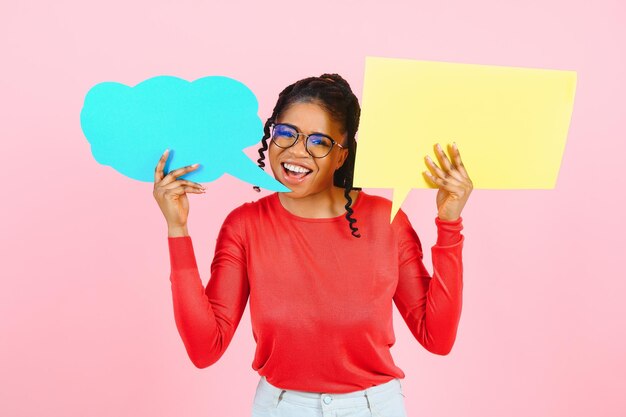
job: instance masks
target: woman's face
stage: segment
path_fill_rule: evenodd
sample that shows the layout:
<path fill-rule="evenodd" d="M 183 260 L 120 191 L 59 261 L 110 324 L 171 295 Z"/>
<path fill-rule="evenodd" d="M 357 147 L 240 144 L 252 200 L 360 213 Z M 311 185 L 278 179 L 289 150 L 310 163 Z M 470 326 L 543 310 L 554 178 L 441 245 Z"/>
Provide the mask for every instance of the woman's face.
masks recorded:
<path fill-rule="evenodd" d="M 334 172 L 343 164 L 348 154 L 348 149 L 343 149 L 335 144 L 329 154 L 323 158 L 313 158 L 305 149 L 305 139 L 301 134 L 296 144 L 286 149 L 278 147 L 270 140 L 269 149 L 269 157 L 273 173 L 276 179 L 293 191 L 285 195 L 294 198 L 310 196 L 322 192 L 332 189 Z M 332 119 L 325 109 L 313 102 L 299 102 L 291 105 L 278 116 L 275 123 L 285 123 L 295 126 L 299 132 L 306 134 L 321 133 L 329 136 L 341 145 L 347 147 L 345 135 L 341 133 L 341 125 Z M 306 174 L 294 172 L 285 167 L 285 164 L 298 166 L 307 170 Z"/>

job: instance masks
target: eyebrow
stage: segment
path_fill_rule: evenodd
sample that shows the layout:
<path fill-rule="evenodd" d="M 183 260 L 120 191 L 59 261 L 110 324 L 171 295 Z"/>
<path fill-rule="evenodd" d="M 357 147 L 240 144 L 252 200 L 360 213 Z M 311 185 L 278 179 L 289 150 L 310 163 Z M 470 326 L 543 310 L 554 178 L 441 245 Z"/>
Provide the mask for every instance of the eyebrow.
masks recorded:
<path fill-rule="evenodd" d="M 300 129 L 296 126 L 292 124 L 288 123 L 277 123 L 275 124 L 280 124 L 287 125 L 294 128 L 295 129 L 299 132 L 302 133 Z M 328 137 L 328 138 L 332 139 L 333 138 L 329 135 L 325 133 L 321 132 L 312 132 L 311 135 L 316 134 Z"/>

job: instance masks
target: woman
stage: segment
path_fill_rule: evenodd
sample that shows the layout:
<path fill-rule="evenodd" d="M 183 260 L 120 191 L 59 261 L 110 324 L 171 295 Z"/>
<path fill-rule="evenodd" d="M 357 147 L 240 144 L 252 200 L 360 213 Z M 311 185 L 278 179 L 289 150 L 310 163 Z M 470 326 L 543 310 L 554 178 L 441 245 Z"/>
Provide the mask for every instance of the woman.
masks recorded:
<path fill-rule="evenodd" d="M 162 173 L 169 153 L 165 152 L 156 166 L 154 195 L 167 221 L 175 322 L 191 361 L 200 369 L 215 363 L 226 350 L 239 323 L 249 297 L 253 335 L 257 344 L 252 368 L 261 375 L 252 406 L 253 416 L 406 416 L 400 380 L 406 375 L 395 365 L 388 349 L 396 342 L 392 326 L 392 299 L 416 339 L 430 352 L 446 356 L 455 341 L 462 303 L 462 210 L 473 188 L 456 146 L 452 148 L 452 162 L 437 144 L 440 167 L 426 156 L 426 164 L 432 171 L 425 175 L 440 188 L 437 194 L 437 244 L 432 248 L 433 272 L 432 278 L 423 264 L 422 244 L 402 209 L 389 224 L 391 201 L 352 187 L 360 107 L 346 80 L 334 73 L 297 81 L 282 91 L 271 117 L 266 121 L 258 163 L 263 168 L 267 151 L 274 177 L 293 191 L 289 193 L 276 193 L 236 208 L 226 217 L 218 236 L 208 284 L 203 288 L 187 226 L 188 204 L 186 193 L 204 193 L 202 185 L 177 178 L 197 168 L 190 166 Z"/>

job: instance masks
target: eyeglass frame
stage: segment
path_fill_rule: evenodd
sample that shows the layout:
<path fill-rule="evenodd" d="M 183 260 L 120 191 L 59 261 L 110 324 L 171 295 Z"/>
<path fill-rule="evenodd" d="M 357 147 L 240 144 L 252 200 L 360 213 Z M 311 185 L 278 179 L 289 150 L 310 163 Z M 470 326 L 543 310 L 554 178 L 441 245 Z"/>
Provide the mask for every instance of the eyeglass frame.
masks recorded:
<path fill-rule="evenodd" d="M 271 123 L 272 133 L 271 131 L 270 137 L 271 141 L 278 147 L 282 149 L 287 149 L 296 145 L 301 135 L 305 137 L 304 145 L 307 152 L 311 157 L 320 159 L 328 156 L 332 150 L 335 144 L 342 149 L 347 149 L 328 135 L 321 133 L 317 133 L 307 134 L 300 132 L 296 126 L 286 123 Z M 310 152 L 307 145 L 309 136 L 313 136 L 314 135 L 322 136 L 328 138 L 331 142 L 331 146 L 327 154 L 321 157 L 315 156 Z M 290 145 L 286 147 L 283 147 L 277 144 L 274 140 L 274 128 L 279 125 L 284 125 L 293 128 L 296 132 L 296 136 L 294 142 Z"/>

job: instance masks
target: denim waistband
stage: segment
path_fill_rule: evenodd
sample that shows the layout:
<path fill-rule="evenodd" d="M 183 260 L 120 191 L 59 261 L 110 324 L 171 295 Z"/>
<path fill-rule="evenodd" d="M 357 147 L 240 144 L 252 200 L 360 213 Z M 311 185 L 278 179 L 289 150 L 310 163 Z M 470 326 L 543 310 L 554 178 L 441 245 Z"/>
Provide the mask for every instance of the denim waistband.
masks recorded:
<path fill-rule="evenodd" d="M 402 394 L 402 389 L 400 379 L 395 378 L 385 383 L 374 386 L 366 389 L 345 393 L 323 393 L 292 390 L 287 390 L 276 387 L 269 383 L 264 375 L 262 376 L 258 386 L 258 388 L 267 395 L 272 396 L 274 405 L 278 405 L 279 401 L 284 400 L 304 406 L 321 409 L 366 406 L 370 406 L 370 401 L 378 401 L 391 394 L 396 393 Z"/>

